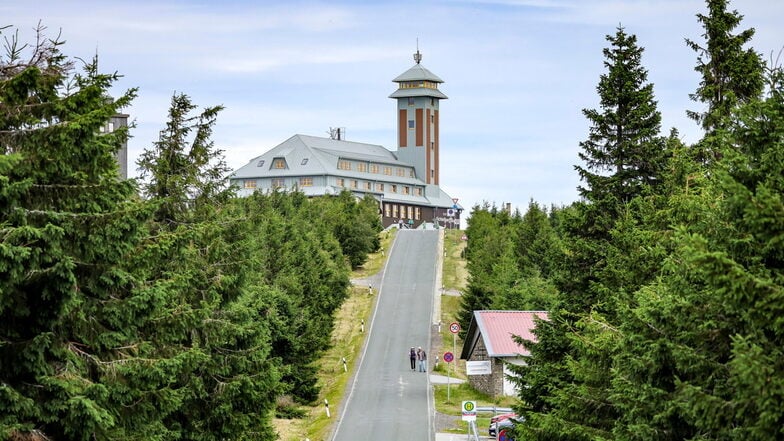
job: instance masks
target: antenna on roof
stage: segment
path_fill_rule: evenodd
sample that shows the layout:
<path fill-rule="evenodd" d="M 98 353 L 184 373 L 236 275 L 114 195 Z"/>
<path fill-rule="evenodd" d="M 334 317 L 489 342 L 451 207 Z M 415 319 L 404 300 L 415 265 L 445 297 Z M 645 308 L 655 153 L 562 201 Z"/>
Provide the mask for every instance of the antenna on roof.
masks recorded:
<path fill-rule="evenodd" d="M 414 59 L 416 63 L 416 64 L 420 64 L 422 57 L 421 53 L 419 52 L 418 43 L 418 37 L 417 39 L 417 43 L 416 48 L 417 46 L 417 51 L 414 55 Z"/>
<path fill-rule="evenodd" d="M 341 127 L 335 128 L 330 127 L 329 131 L 328 132 L 331 140 L 345 140 L 345 135 L 346 129 Z"/>

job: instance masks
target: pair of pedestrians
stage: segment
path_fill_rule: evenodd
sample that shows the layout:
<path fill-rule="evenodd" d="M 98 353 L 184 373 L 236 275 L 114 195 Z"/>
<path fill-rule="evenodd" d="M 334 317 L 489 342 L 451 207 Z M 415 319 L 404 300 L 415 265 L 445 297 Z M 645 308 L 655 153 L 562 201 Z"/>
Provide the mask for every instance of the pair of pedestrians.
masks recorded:
<path fill-rule="evenodd" d="M 417 370 L 420 372 L 427 372 L 427 352 L 420 347 L 416 349 L 412 346 L 410 349 L 409 354 L 411 370 L 413 371 Z"/>

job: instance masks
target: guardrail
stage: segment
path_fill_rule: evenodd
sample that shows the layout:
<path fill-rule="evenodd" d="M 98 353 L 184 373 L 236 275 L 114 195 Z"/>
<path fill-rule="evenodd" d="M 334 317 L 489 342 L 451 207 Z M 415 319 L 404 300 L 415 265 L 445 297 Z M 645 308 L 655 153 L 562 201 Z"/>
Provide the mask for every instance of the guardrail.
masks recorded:
<path fill-rule="evenodd" d="M 482 407 L 476 407 L 476 411 L 479 412 L 493 412 L 494 414 L 499 413 L 509 413 L 514 412 L 512 408 L 499 407 L 493 406 L 486 406 Z"/>

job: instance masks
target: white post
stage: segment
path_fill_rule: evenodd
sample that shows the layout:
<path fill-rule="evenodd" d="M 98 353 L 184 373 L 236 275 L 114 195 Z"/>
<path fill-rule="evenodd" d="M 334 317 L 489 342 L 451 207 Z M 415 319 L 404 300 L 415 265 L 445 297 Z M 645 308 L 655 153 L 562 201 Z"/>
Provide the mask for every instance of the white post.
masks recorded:
<path fill-rule="evenodd" d="M 329 404 L 327 399 L 324 400 L 325 406 L 325 410 L 327 418 L 331 418 L 329 407 Z"/>

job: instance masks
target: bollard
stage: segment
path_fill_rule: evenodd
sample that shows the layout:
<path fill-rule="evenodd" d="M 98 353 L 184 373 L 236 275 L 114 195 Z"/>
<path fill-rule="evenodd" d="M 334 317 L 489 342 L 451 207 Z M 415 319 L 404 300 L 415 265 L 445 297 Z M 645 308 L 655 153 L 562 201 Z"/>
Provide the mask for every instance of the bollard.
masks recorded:
<path fill-rule="evenodd" d="M 343 357 L 342 360 L 344 371 L 345 372 L 347 372 L 347 362 L 345 357 Z"/>
<path fill-rule="evenodd" d="M 361 323 L 360 329 L 361 333 L 364 333 L 364 318 L 363 320 L 362 318 Z"/>
<path fill-rule="evenodd" d="M 331 417 L 329 408 L 329 404 L 327 399 L 324 400 L 325 405 L 325 409 L 327 418 L 329 418 Z"/>

